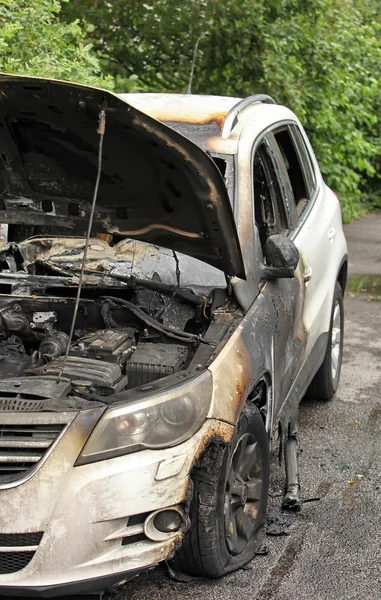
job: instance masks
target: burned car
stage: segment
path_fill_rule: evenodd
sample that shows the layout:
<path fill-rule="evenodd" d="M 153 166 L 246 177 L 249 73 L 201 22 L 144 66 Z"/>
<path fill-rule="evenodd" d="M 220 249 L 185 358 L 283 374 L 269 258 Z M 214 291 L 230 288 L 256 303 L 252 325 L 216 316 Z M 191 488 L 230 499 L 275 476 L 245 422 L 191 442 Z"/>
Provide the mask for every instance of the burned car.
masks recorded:
<path fill-rule="evenodd" d="M 335 394 L 339 382 L 343 340 L 343 300 L 347 271 L 347 253 L 338 198 L 325 184 L 306 134 L 294 113 L 261 94 L 246 99 L 185 95 L 145 94 L 117 95 L 75 84 L 3 74 L 0 78 L 0 217 L 2 241 L 0 259 L 0 590 L 2 594 L 50 596 L 108 589 L 167 559 L 177 571 L 217 578 L 250 562 L 262 543 L 268 491 L 270 449 L 279 443 L 284 450 L 286 471 L 285 507 L 300 508 L 300 488 L 296 458 L 298 404 L 306 393 L 327 401 Z"/>

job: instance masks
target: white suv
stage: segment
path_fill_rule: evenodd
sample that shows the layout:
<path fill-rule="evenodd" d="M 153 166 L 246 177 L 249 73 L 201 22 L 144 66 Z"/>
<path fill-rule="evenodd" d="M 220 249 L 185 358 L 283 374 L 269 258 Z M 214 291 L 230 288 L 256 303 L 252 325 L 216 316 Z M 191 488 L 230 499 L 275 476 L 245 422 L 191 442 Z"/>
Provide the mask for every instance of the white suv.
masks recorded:
<path fill-rule="evenodd" d="M 270 463 L 268 450 L 281 438 L 284 444 L 287 481 L 284 506 L 299 509 L 300 501 L 296 454 L 298 404 L 306 392 L 327 401 L 335 394 L 339 381 L 343 342 L 343 298 L 347 273 L 347 253 L 338 198 L 325 184 L 303 128 L 293 112 L 262 95 L 245 99 L 205 96 L 148 94 L 117 95 L 80 85 L 4 74 L 0 76 L 0 221 L 4 238 L 0 255 L 0 593 L 45 596 L 103 590 L 124 581 L 163 560 L 172 559 L 174 568 L 196 575 L 219 577 L 251 561 L 261 543 L 266 509 Z"/>

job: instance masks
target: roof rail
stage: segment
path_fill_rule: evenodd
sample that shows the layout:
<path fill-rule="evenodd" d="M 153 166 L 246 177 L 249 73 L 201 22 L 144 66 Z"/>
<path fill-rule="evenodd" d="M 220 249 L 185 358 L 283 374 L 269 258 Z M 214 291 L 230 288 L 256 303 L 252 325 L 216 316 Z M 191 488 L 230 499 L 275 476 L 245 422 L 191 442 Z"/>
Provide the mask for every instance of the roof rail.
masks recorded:
<path fill-rule="evenodd" d="M 222 131 L 222 138 L 228 137 L 231 131 L 237 123 L 239 113 L 243 111 L 246 107 L 252 104 L 259 103 L 263 103 L 276 104 L 275 100 L 271 96 L 264 94 L 254 94 L 240 101 L 231 108 L 226 117 L 224 123 Z"/>

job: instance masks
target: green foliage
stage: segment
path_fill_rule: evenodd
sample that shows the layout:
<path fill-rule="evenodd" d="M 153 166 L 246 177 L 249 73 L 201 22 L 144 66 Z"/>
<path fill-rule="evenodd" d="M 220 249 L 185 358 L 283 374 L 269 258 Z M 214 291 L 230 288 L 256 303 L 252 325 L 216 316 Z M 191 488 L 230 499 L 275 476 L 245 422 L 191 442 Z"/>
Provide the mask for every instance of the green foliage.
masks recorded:
<path fill-rule="evenodd" d="M 364 201 L 381 202 L 381 94 L 381 9 L 379 0 L 182 0 L 59 0 L 0 0 L 0 70 L 61 78 L 114 88 L 120 91 L 185 91 L 188 85 L 194 49 L 198 47 L 192 89 L 196 93 L 220 94 L 243 97 L 256 92 L 267 92 L 292 109 L 299 117 L 311 138 L 326 181 L 341 197 L 345 220 L 358 215 Z M 113 75 L 113 80 L 102 76 L 102 71 Z"/>
<path fill-rule="evenodd" d="M 0 71 L 16 74 L 24 74 L 36 76 L 57 78 L 106 87 L 113 87 L 113 77 L 102 77 L 98 58 L 92 50 L 92 45 L 86 42 L 85 34 L 78 20 L 68 23 L 60 22 L 59 15 L 61 8 L 60 0 L 0 0 Z"/>
<path fill-rule="evenodd" d="M 380 28 L 369 13 L 362 13 L 351 1 L 315 0 L 308 5 L 308 10 L 288 11 L 284 2 L 277 17 L 264 33 L 266 49 L 262 82 L 267 90 L 273 91 L 278 100 L 285 102 L 297 113 L 308 131 L 326 181 L 338 193 L 343 202 L 344 219 L 348 220 L 358 214 L 367 184 L 372 180 L 374 185 L 373 196 L 381 186 L 376 177 L 377 157 L 381 156 L 380 121 L 381 54 L 380 39 Z M 370 3 L 366 3 L 367 12 L 371 8 Z"/>
<path fill-rule="evenodd" d="M 203 0 L 186 0 L 180 3 L 176 0 L 161 0 L 145 3 L 138 0 L 113 0 L 109 2 L 104 0 L 73 0 L 64 7 L 64 13 L 69 20 L 81 14 L 90 36 L 94 39 L 98 54 L 116 78 L 118 90 L 126 92 L 132 89 L 156 91 L 178 90 L 183 91 L 187 85 L 193 49 L 197 39 L 201 36 L 205 19 L 205 12 L 210 3 Z"/>
<path fill-rule="evenodd" d="M 258 92 L 268 92 L 295 111 L 307 130 L 316 152 L 326 181 L 341 197 L 345 221 L 355 216 L 361 211 L 361 202 L 380 193 L 381 99 L 380 9 L 378 0 L 186 0 L 160 0 L 144 3 L 134 0 L 73 0 L 65 6 L 65 16 L 70 20 L 81 14 L 100 58 L 114 76 L 118 90 L 185 91 L 188 84 L 193 51 L 198 42 L 198 49 L 192 91 L 202 93 L 243 96 Z"/>

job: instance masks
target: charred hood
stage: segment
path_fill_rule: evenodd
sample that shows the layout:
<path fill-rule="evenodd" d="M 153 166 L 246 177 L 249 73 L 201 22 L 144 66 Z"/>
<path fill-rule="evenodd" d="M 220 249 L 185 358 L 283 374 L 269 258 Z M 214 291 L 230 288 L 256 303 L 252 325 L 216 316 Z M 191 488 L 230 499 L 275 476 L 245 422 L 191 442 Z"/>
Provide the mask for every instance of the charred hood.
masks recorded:
<path fill-rule="evenodd" d="M 190 141 L 167 126 L 139 111 L 117 96 L 106 91 L 70 83 L 2 74 L 0 80 L 0 222 L 66 228 L 68 235 L 85 235 L 97 171 L 97 156 L 99 137 L 97 130 L 100 108 L 106 103 L 106 126 L 104 138 L 102 170 L 93 230 L 142 240 L 188 254 L 225 271 L 226 275 L 244 277 L 244 268 L 234 219 L 226 187 L 218 169 L 210 157 Z"/>

